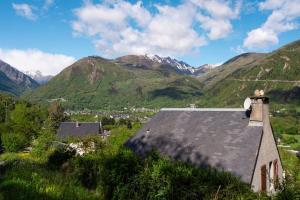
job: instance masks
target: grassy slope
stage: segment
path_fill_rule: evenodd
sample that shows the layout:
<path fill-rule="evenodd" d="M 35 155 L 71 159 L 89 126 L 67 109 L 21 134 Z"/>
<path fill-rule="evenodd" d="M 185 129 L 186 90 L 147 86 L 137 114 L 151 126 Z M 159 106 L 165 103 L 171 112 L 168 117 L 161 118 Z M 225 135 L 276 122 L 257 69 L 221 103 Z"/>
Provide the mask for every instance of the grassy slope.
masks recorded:
<path fill-rule="evenodd" d="M 208 106 L 241 106 L 241 102 L 246 98 L 244 97 L 251 95 L 255 89 L 263 89 L 272 100 L 278 104 L 289 103 L 295 105 L 300 105 L 300 83 L 295 83 L 273 82 L 269 80 L 287 80 L 291 81 L 300 80 L 300 40 L 280 48 L 280 49 L 269 54 L 252 56 L 245 59 L 238 59 L 226 64 L 219 69 L 204 77 L 200 78 L 208 83 L 205 89 L 206 97 L 200 104 Z"/>
<path fill-rule="evenodd" d="M 119 109 L 123 107 L 137 106 L 138 107 L 146 106 L 151 107 L 174 106 L 185 106 L 192 102 L 201 96 L 200 87 L 201 85 L 199 81 L 190 77 L 173 74 L 166 74 L 159 71 L 133 68 L 129 68 L 98 57 L 88 57 L 77 62 L 64 70 L 45 85 L 32 92 L 25 94 L 25 98 L 35 101 L 44 100 L 62 97 L 67 100 L 65 106 L 71 108 L 76 108 L 113 109 Z"/>

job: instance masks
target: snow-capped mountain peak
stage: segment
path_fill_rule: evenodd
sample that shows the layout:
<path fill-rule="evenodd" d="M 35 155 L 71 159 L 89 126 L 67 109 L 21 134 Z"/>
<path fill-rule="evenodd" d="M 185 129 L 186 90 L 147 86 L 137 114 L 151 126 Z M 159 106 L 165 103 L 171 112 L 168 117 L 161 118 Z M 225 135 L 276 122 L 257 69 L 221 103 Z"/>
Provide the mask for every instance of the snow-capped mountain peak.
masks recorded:
<path fill-rule="evenodd" d="M 214 65 L 208 64 L 198 67 L 193 67 L 183 61 L 178 60 L 174 58 L 169 57 L 162 57 L 157 55 L 147 54 L 143 54 L 139 55 L 129 55 L 120 57 L 115 59 L 118 62 L 125 63 L 131 65 L 135 67 L 141 67 L 153 69 L 158 70 L 156 69 L 170 70 L 174 71 L 177 73 L 181 74 L 198 76 L 199 75 L 207 72 L 211 70 L 210 69 L 214 68 L 219 65 Z"/>
<path fill-rule="evenodd" d="M 153 55 L 145 54 L 145 58 L 146 58 L 154 62 L 156 62 L 160 64 L 165 64 L 170 65 L 177 68 L 178 70 L 183 71 L 188 73 L 193 74 L 195 70 L 195 68 L 190 66 L 190 65 L 182 61 L 178 61 L 177 59 L 169 57 L 161 57 L 157 55 Z"/>
<path fill-rule="evenodd" d="M 41 71 L 37 70 L 38 71 L 25 71 L 24 73 L 29 76 L 36 81 L 41 84 L 43 84 L 49 81 L 53 76 L 49 75 L 43 75 Z"/>

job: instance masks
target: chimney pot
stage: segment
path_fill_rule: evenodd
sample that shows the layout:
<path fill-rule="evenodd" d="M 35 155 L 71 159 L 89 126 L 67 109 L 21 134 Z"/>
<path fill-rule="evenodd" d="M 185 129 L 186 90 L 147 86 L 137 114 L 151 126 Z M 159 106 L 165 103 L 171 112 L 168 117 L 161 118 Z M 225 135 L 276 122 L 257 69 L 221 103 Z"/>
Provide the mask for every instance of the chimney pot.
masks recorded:
<path fill-rule="evenodd" d="M 268 104 L 269 101 L 268 97 L 263 96 L 264 94 L 263 90 L 255 90 L 255 96 L 251 97 L 251 111 L 249 124 L 252 125 L 262 125 L 263 119 L 264 118 L 263 115 L 267 113 L 264 113 L 264 104 Z M 268 111 L 266 110 L 265 110 L 266 112 Z M 257 94 L 259 95 L 256 95 Z"/>

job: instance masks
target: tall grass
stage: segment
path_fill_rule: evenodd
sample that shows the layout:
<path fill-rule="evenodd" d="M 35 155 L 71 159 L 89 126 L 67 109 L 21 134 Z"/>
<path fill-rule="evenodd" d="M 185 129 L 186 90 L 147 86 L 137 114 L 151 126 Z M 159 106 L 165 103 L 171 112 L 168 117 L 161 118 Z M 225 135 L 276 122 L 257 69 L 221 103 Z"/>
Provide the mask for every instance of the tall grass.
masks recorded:
<path fill-rule="evenodd" d="M 0 184 L 0 198 L 9 199 L 108 199 L 138 200 L 143 199 L 244 199 L 267 199 L 267 197 L 253 193 L 248 185 L 242 182 L 228 173 L 223 172 L 219 172 L 213 169 L 195 168 L 188 164 L 171 160 L 160 156 L 154 152 L 150 153 L 144 160 L 137 156 L 130 150 L 123 147 L 123 143 L 139 128 L 139 125 L 134 125 L 132 130 L 125 127 L 119 127 L 113 130 L 109 139 L 98 145 L 96 151 L 91 152 L 84 156 L 65 156 L 64 151 L 60 152 L 62 154 L 59 160 L 64 162 L 57 162 L 57 167 L 50 167 L 49 160 L 55 151 L 41 144 L 42 142 L 49 143 L 45 138 L 54 139 L 51 137 L 45 137 L 39 140 L 39 144 L 33 147 L 38 149 L 29 157 L 15 156 L 9 159 L 5 158 L 6 162 Z M 41 155 L 46 155 L 47 159 L 35 159 Z"/>

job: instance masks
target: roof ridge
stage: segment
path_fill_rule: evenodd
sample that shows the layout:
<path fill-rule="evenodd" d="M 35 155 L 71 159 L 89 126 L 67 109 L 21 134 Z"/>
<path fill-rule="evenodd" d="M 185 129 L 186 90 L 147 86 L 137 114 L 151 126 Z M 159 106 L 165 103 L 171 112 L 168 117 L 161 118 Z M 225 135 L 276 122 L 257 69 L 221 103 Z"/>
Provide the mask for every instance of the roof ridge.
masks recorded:
<path fill-rule="evenodd" d="M 247 111 L 245 109 L 241 108 L 162 108 L 161 111 L 241 111 L 239 112 L 243 111 Z"/>

